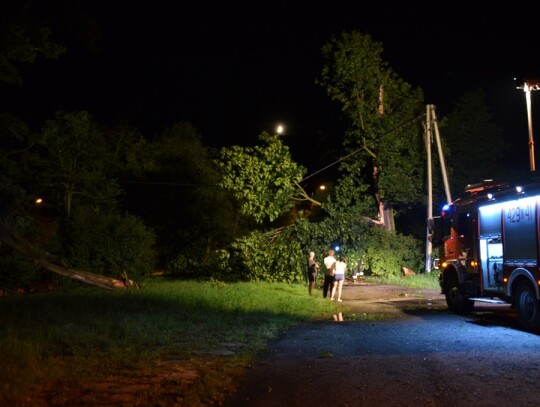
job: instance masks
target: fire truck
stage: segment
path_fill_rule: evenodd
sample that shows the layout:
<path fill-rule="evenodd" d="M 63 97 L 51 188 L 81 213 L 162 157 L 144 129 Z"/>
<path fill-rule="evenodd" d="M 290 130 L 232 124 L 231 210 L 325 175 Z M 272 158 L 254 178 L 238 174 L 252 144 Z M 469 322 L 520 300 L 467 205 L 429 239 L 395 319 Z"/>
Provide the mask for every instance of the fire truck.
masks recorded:
<path fill-rule="evenodd" d="M 488 181 L 466 187 L 464 194 L 458 199 L 443 207 L 439 221 L 438 233 L 439 251 L 439 283 L 450 311 L 457 314 L 466 314 L 472 312 L 475 302 L 484 302 L 508 304 L 516 310 L 518 319 L 525 330 L 538 333 L 540 329 L 540 183 L 529 182 L 524 185 Z"/>

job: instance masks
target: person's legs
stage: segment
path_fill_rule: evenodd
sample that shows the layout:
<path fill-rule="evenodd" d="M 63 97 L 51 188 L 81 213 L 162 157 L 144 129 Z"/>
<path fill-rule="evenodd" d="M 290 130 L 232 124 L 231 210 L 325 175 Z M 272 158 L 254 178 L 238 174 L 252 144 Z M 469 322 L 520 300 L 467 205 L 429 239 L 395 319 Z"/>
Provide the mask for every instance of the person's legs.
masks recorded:
<path fill-rule="evenodd" d="M 323 291 L 323 297 L 326 298 L 328 294 L 328 292 L 331 286 L 331 281 L 330 279 L 331 277 L 327 275 L 326 274 L 324 278 Z"/>
<path fill-rule="evenodd" d="M 336 291 L 338 283 L 339 282 L 335 281 L 333 283 L 331 296 L 331 300 L 334 300 L 334 298 Z"/>
<path fill-rule="evenodd" d="M 342 288 L 344 280 L 340 280 L 338 284 L 338 299 L 336 300 L 341 301 L 342 301 L 341 297 L 342 293 Z"/>

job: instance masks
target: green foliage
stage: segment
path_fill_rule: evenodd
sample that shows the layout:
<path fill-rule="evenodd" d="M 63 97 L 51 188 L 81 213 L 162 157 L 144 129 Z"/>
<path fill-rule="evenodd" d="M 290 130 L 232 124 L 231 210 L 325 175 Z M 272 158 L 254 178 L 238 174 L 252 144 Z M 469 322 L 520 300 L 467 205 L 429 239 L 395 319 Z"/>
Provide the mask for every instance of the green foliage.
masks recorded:
<path fill-rule="evenodd" d="M 402 271 L 401 267 L 405 266 L 414 270 L 422 270 L 423 254 L 421 243 L 413 237 L 391 232 L 350 217 L 341 216 L 337 218 L 328 218 L 318 223 L 300 220 L 293 226 L 269 232 L 254 232 L 235 241 L 230 250 L 231 254 L 226 277 L 252 281 L 262 280 L 268 281 L 305 282 L 306 262 L 309 251 L 315 251 L 316 257 L 320 261 L 325 257 L 329 248 L 339 245 L 348 265 L 349 273 L 355 268 L 358 262 L 362 261 L 364 271 L 374 276 L 400 275 Z"/>
<path fill-rule="evenodd" d="M 341 168 L 347 171 L 358 186 L 365 184 L 373 186 L 370 193 L 385 203 L 405 205 L 423 202 L 423 183 L 424 161 L 422 128 L 413 121 L 423 113 L 423 95 L 420 89 L 414 89 L 394 72 L 382 58 L 383 46 L 369 36 L 353 31 L 331 39 L 323 48 L 323 56 L 326 62 L 318 83 L 325 87 L 330 97 L 341 104 L 343 113 L 350 121 L 350 126 L 344 146 L 348 152 L 355 154 L 341 164 Z"/>
<path fill-rule="evenodd" d="M 322 204 L 322 208 L 333 218 L 347 218 L 351 221 L 365 217 L 369 219 L 377 216 L 377 207 L 376 202 L 372 194 L 370 194 L 370 186 L 366 184 L 360 179 L 351 174 L 346 174 L 340 178 L 337 186 L 335 189 L 335 194 L 331 196 Z"/>
<path fill-rule="evenodd" d="M 237 232 L 242 230 L 242 221 L 234 206 L 234 199 L 217 185 L 219 176 L 213 162 L 213 151 L 203 145 L 200 136 L 192 125 L 186 122 L 178 122 L 163 131 L 161 135 L 147 144 L 142 143 L 125 159 L 128 166 L 134 169 L 130 177 L 134 182 L 126 186 L 126 203 L 132 211 L 140 216 L 156 231 L 158 247 L 161 255 L 159 261 L 161 267 L 168 265 L 176 272 L 190 273 L 212 269 L 212 253 L 230 243 Z M 128 140 L 132 138 L 128 133 L 122 136 Z"/>
<path fill-rule="evenodd" d="M 341 248 L 341 253 L 345 256 L 349 272 L 355 268 L 358 262 L 362 262 L 364 272 L 377 276 L 400 275 L 402 265 L 415 270 L 421 270 L 423 262 L 423 253 L 421 243 L 413 237 L 391 232 L 378 227 L 374 227 L 365 222 L 359 222 L 353 218 L 341 217 L 337 220 L 328 219 L 317 224 L 304 221 L 297 222 L 296 233 L 306 256 L 311 249 L 315 251 L 319 259 L 325 257 L 328 249 L 338 244 Z"/>
<path fill-rule="evenodd" d="M 0 270 L 3 270 L 0 274 L 0 288 L 7 291 L 18 290 L 23 290 L 28 291 L 42 281 L 42 276 L 40 268 L 29 258 L 22 255 L 0 244 Z"/>
<path fill-rule="evenodd" d="M 480 182 L 485 179 L 497 179 L 504 172 L 504 164 L 503 155 L 507 147 L 503 139 L 501 129 L 492 122 L 492 114 L 486 104 L 484 92 L 480 91 L 465 93 L 455 104 L 453 110 L 447 117 L 446 124 L 441 131 L 447 143 L 446 157 L 451 157 L 451 161 L 447 158 L 446 162 L 449 167 L 451 190 L 456 195 L 463 193 L 466 185 Z"/>
<path fill-rule="evenodd" d="M 425 289 L 440 290 L 440 287 L 438 278 L 438 274 L 435 270 L 430 273 L 418 273 L 417 269 L 417 274 L 412 276 L 407 276 L 391 274 L 383 276 L 371 276 L 365 277 L 366 282 L 371 282 L 381 284 L 404 286 L 419 289 Z"/>
<path fill-rule="evenodd" d="M 110 170 L 111 174 L 129 178 L 134 177 L 141 177 L 145 174 L 155 170 L 156 163 L 152 153 L 151 145 L 139 130 L 126 124 L 120 124 L 110 129 L 105 129 L 104 132 L 110 151 L 112 159 L 110 163 Z"/>
<path fill-rule="evenodd" d="M 288 147 L 283 144 L 279 137 L 263 133 L 259 138 L 261 144 L 253 148 L 235 146 L 221 150 L 217 164 L 221 171 L 222 177 L 220 184 L 226 191 L 231 191 L 241 205 L 240 211 L 244 215 L 252 217 L 257 223 L 262 223 L 266 220 L 272 221 L 294 206 L 293 198 L 299 192 L 295 184 L 300 182 L 305 171 L 303 167 L 299 166 L 292 160 Z"/>
<path fill-rule="evenodd" d="M 29 1 L 8 1 L 3 4 L 0 16 L 0 82 L 21 85 L 23 80 L 17 65 L 22 64 L 34 63 L 39 55 L 52 59 L 57 59 L 66 49 L 51 40 L 52 31 L 45 19 L 35 19 L 36 10 Z"/>
<path fill-rule="evenodd" d="M 36 181 L 36 188 L 47 194 L 47 198 L 51 204 L 59 206 L 63 208 L 65 215 L 69 217 L 74 206 L 78 204 L 115 207 L 116 200 L 120 193 L 119 189 L 115 182 L 105 175 L 111 159 L 110 151 L 102 132 L 94 122 L 88 112 L 82 111 L 73 113 L 61 112 L 56 112 L 54 120 L 46 121 L 41 132 L 33 137 L 33 142 L 39 146 L 40 150 L 35 158 L 40 175 Z"/>
<path fill-rule="evenodd" d="M 364 249 L 361 250 L 363 263 L 365 268 L 370 274 L 375 276 L 396 275 L 400 275 L 402 272 L 401 266 L 405 266 L 416 271 L 421 271 L 423 255 L 419 241 L 409 236 L 391 233 L 385 230 L 378 228 L 372 228 L 367 238 L 367 243 Z"/>
<path fill-rule="evenodd" d="M 232 245 L 231 252 L 230 268 L 238 279 L 249 281 L 258 281 L 300 283 L 306 281 L 306 258 L 298 241 L 295 237 L 294 228 L 290 227 L 267 233 L 255 231 L 248 235 L 236 240 Z"/>
<path fill-rule="evenodd" d="M 0 114 L 0 218 L 5 218 L 9 216 L 24 216 L 27 209 L 30 204 L 31 199 L 27 194 L 25 186 L 28 178 L 33 178 L 25 171 L 27 167 L 23 159 L 26 145 L 21 141 L 27 137 L 29 130 L 25 124 L 11 115 L 5 114 Z"/>
<path fill-rule="evenodd" d="M 155 239 L 153 232 L 143 225 L 140 219 L 132 215 L 98 211 L 83 207 L 73 212 L 65 238 L 65 244 L 67 255 L 66 259 L 72 267 L 78 268 L 102 275 L 120 278 L 127 276 L 135 278 L 148 274 L 153 270 L 155 255 L 154 249 Z"/>

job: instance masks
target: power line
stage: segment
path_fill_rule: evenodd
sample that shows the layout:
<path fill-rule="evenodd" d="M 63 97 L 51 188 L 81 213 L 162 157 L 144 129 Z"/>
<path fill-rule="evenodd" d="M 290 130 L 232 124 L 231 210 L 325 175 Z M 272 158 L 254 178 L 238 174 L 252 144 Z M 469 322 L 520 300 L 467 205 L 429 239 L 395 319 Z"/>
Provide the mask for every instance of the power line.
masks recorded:
<path fill-rule="evenodd" d="M 212 185 L 192 184 L 184 183 L 166 182 L 162 182 L 130 181 L 120 180 L 119 182 L 123 183 L 140 184 L 158 185 L 177 186 L 201 187 L 217 187 L 217 185 Z"/>
<path fill-rule="evenodd" d="M 190 184 L 186 183 L 164 182 L 128 181 L 123 180 L 119 182 L 126 183 L 137 184 L 160 185 L 175 186 L 198 187 L 217 187 L 217 185 L 210 185 Z M 365 147 L 361 147 L 354 151 L 311 174 L 302 179 L 300 182 L 302 182 L 318 174 L 346 159 L 356 154 L 365 149 Z M 374 141 L 379 141 L 383 138 L 396 131 L 403 127 L 410 125 L 413 122 L 422 118 L 427 115 L 424 112 L 423 114 L 397 126 L 397 127 L 387 132 L 379 137 Z"/>
<path fill-rule="evenodd" d="M 299 182 L 302 182 L 323 171 L 354 155 L 361 151 L 367 147 L 361 147 L 356 150 L 345 156 L 340 158 L 332 163 L 313 173 L 304 178 Z M 422 118 L 427 115 L 425 113 L 421 114 L 421 115 L 401 124 L 395 128 L 382 135 L 374 141 L 380 141 L 381 139 L 405 126 L 409 125 L 409 124 Z"/>

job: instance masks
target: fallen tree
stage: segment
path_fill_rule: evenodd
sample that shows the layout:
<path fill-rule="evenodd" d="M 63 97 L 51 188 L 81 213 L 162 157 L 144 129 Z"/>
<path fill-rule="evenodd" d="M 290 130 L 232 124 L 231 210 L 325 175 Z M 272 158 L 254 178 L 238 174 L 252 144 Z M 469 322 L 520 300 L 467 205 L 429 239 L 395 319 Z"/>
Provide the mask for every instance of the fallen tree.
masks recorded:
<path fill-rule="evenodd" d="M 0 243 L 4 244 L 14 250 L 32 259 L 34 263 L 47 270 L 57 274 L 86 284 L 108 289 L 139 288 L 139 284 L 129 279 L 125 273 L 124 278 L 121 280 L 92 273 L 87 271 L 79 270 L 57 264 L 47 259 L 45 255 L 27 241 L 14 232 L 6 222 L 2 221 L 0 228 Z"/>

